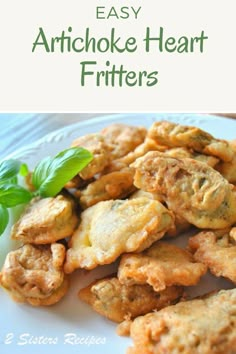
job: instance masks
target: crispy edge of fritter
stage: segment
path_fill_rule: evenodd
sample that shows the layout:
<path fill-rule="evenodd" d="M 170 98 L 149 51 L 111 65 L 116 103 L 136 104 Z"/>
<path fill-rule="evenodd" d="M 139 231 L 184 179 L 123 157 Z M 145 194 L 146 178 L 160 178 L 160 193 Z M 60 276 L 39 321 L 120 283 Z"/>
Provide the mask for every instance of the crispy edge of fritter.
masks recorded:
<path fill-rule="evenodd" d="M 134 182 L 135 186 L 149 192 L 160 194 L 163 199 L 171 210 L 192 224 L 200 228 L 210 228 L 215 229 L 224 228 L 229 226 L 236 222 L 236 196 L 233 186 L 216 171 L 212 168 L 204 163 L 188 158 L 183 159 L 171 158 L 163 156 L 156 152 L 148 152 L 146 155 L 136 160 L 132 166 L 135 170 Z"/>
<path fill-rule="evenodd" d="M 53 243 L 59 240 L 72 235 L 79 222 L 79 218 L 77 214 L 76 205 L 75 201 L 69 196 L 59 195 L 55 197 L 45 198 L 44 199 L 34 198 L 29 205 L 28 205 L 18 221 L 13 226 L 11 230 L 11 238 L 15 240 L 20 240 L 25 243 L 39 244 L 48 244 Z M 54 213 L 54 219 L 48 219 L 46 224 L 42 223 L 46 219 L 42 217 L 44 212 L 43 208 L 47 202 L 48 213 L 51 208 Z M 40 220 L 39 216 L 41 207 L 42 209 L 41 220 Z M 55 214 L 55 210 L 59 210 L 57 214 Z M 32 221 L 30 219 L 32 214 Z M 41 224 L 38 223 L 39 219 Z"/>
<path fill-rule="evenodd" d="M 111 275 L 99 280 L 96 280 L 86 287 L 80 290 L 78 294 L 79 298 L 92 306 L 93 309 L 101 315 L 106 317 L 111 320 L 119 323 L 128 319 L 132 319 L 136 317 L 150 312 L 154 310 L 158 310 L 172 303 L 175 303 L 183 294 L 183 287 L 170 287 L 160 292 L 156 292 L 148 285 L 134 285 L 128 286 L 121 284 L 117 278 L 113 275 Z"/>
<path fill-rule="evenodd" d="M 121 199 L 126 197 L 137 188 L 133 185 L 133 178 L 134 172 L 130 169 L 126 169 L 122 171 L 115 171 L 105 175 L 103 175 L 97 180 L 89 184 L 85 189 L 81 190 L 79 197 L 80 204 L 83 210 L 101 201 L 113 199 Z"/>
<path fill-rule="evenodd" d="M 197 127 L 193 126 L 187 126 L 178 124 L 173 122 L 165 121 L 159 121 L 153 123 L 148 132 L 148 137 L 156 141 L 157 143 L 171 147 L 187 147 L 204 154 L 211 155 L 218 157 L 224 161 L 231 161 L 233 156 L 233 152 L 228 142 L 229 141 L 214 138 L 212 135 L 201 129 Z"/>
<path fill-rule="evenodd" d="M 63 265 L 65 257 L 65 247 L 60 244 L 55 243 L 51 245 L 33 245 L 27 244 L 14 251 L 11 251 L 7 256 L 4 264 L 0 273 L 0 284 L 6 292 L 10 295 L 13 300 L 20 303 L 28 303 L 34 306 L 49 306 L 54 304 L 61 300 L 65 295 L 69 288 L 69 277 L 63 273 Z M 30 270 L 24 268 L 22 261 L 18 256 L 16 260 L 14 257 L 14 262 L 19 263 L 20 273 L 15 269 L 10 268 L 15 264 L 10 265 L 10 255 L 18 252 L 26 246 L 35 248 L 39 248 L 46 251 L 50 248 L 51 252 L 51 257 L 52 265 L 49 266 L 50 269 L 53 265 L 54 271 L 56 270 L 62 274 L 62 278 L 59 286 L 55 290 L 51 291 L 49 295 L 43 295 L 43 293 L 40 293 L 40 297 L 36 297 L 29 296 L 29 293 L 24 294 L 24 290 L 20 291 L 17 289 L 20 285 L 14 285 L 14 276 L 20 281 L 22 271 L 30 271 L 32 276 L 27 275 L 31 278 L 32 285 L 34 283 L 33 279 L 37 277 L 37 272 L 39 272 L 42 278 L 42 272 L 45 271 L 42 266 L 42 270 L 39 269 L 35 270 L 31 268 Z M 46 273 L 51 271 L 49 268 L 48 270 Z M 48 278 L 44 280 L 48 282 Z M 49 285 L 52 287 L 53 283 Z M 34 286 L 37 287 L 35 282 Z M 31 263 L 32 259 L 29 260 Z"/>
<path fill-rule="evenodd" d="M 210 293 L 203 297 L 179 303 L 175 305 L 169 306 L 157 312 L 152 313 L 136 318 L 130 325 L 130 333 L 135 345 L 128 348 L 127 354 L 165 354 L 173 353 L 178 354 L 183 353 L 190 354 L 217 354 L 221 353 L 234 354 L 236 351 L 236 330 L 235 332 L 236 319 L 235 315 L 236 311 L 236 289 L 230 290 L 222 290 L 216 293 Z"/>
<path fill-rule="evenodd" d="M 192 286 L 197 284 L 202 276 L 207 272 L 207 266 L 194 259 L 191 253 L 172 244 L 157 241 L 149 248 L 140 253 L 136 254 L 131 253 L 122 255 L 118 269 L 118 278 L 122 284 L 130 285 L 135 284 L 147 284 L 152 285 L 155 291 L 160 291 L 170 286 L 176 285 L 181 286 Z"/>
<path fill-rule="evenodd" d="M 234 232 L 229 229 L 224 229 L 222 230 L 213 230 L 203 231 L 194 236 L 190 237 L 188 243 L 188 249 L 192 252 L 194 257 L 197 261 L 201 262 L 207 266 L 211 272 L 213 274 L 218 277 L 222 276 L 230 280 L 236 284 L 236 246 L 235 241 L 232 236 Z"/>

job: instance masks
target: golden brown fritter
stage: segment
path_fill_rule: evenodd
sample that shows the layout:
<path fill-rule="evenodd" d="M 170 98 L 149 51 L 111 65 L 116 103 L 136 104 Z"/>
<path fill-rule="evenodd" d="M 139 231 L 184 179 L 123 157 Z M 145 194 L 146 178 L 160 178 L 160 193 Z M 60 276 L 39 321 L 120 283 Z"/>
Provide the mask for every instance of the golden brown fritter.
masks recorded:
<path fill-rule="evenodd" d="M 175 305 L 169 306 L 157 312 L 152 313 L 136 318 L 131 325 L 131 337 L 134 341 L 134 347 L 129 347 L 126 354 L 224 354 L 236 354 L 236 289 L 232 290 L 223 290 L 217 293 L 208 295 L 203 298 L 179 303 Z"/>
<path fill-rule="evenodd" d="M 65 271 L 69 273 L 78 268 L 92 269 L 99 265 L 112 263 L 115 260 L 124 252 L 138 252 L 148 247 L 155 241 L 161 238 L 165 233 L 173 224 L 173 218 L 172 213 L 165 208 L 160 202 L 146 198 L 139 198 L 132 200 L 113 200 L 100 202 L 84 211 L 81 215 L 81 224 L 70 240 L 69 248 L 67 255 L 65 267 Z"/>
<path fill-rule="evenodd" d="M 78 138 L 72 142 L 72 147 L 77 146 L 85 148 L 93 154 L 93 160 L 78 174 L 83 180 L 87 180 L 93 177 L 98 173 L 103 171 L 106 166 L 108 166 L 112 158 L 112 152 L 113 148 L 106 140 L 104 136 L 97 134 L 89 134 Z"/>
<path fill-rule="evenodd" d="M 84 188 L 90 183 L 92 183 L 95 179 L 93 178 L 85 180 L 84 180 L 78 175 L 74 176 L 69 182 L 66 183 L 65 188 L 69 189 L 73 189 Z"/>
<path fill-rule="evenodd" d="M 154 152 L 150 152 L 137 160 L 132 166 L 136 169 L 134 180 L 135 186 L 149 192 L 160 194 L 168 206 L 169 209 L 192 224 L 200 228 L 210 228 L 215 229 L 224 228 L 229 226 L 236 222 L 236 194 L 233 186 L 216 171 L 212 168 L 204 163 L 187 158 L 181 159 L 160 156 L 160 153 Z"/>
<path fill-rule="evenodd" d="M 67 292 L 69 285 L 67 277 L 65 277 L 63 270 L 63 265 L 65 257 L 65 247 L 61 244 L 55 243 L 51 245 L 37 246 L 26 244 L 20 248 L 8 254 L 0 274 L 0 283 L 2 287 L 6 289 L 14 300 L 18 302 L 26 302 L 34 306 L 44 306 L 51 305 L 59 301 Z"/>
<path fill-rule="evenodd" d="M 167 156 L 181 159 L 184 158 L 191 158 L 195 160 L 203 162 L 212 167 L 216 166 L 219 161 L 219 159 L 213 156 L 210 156 L 199 153 L 197 153 L 185 147 L 178 147 L 174 148 L 171 148 L 167 149 L 162 153 Z"/>
<path fill-rule="evenodd" d="M 192 158 L 198 161 L 205 163 L 211 167 L 215 168 L 217 165 L 219 161 L 219 159 L 213 156 L 210 156 L 202 154 L 196 153 L 191 153 L 193 154 L 189 157 Z"/>
<path fill-rule="evenodd" d="M 230 232 L 229 234 L 231 239 L 235 241 L 236 241 L 236 227 L 233 227 Z"/>
<path fill-rule="evenodd" d="M 232 160 L 229 162 L 220 162 L 216 167 L 217 170 L 231 183 L 236 184 L 236 141 L 231 141 L 233 142 L 229 142 L 230 146 L 231 146 L 234 153 Z"/>
<path fill-rule="evenodd" d="M 218 277 L 222 276 L 227 278 L 236 284 L 236 245 L 234 237 L 235 233 L 234 229 L 230 230 L 203 231 L 193 237 L 189 238 L 189 246 L 190 250 L 194 253 L 194 258 L 198 261 L 203 263 L 207 265 L 212 273 Z"/>
<path fill-rule="evenodd" d="M 147 132 L 146 128 L 143 127 L 131 126 L 123 124 L 113 124 L 101 130 L 100 134 L 105 137 L 106 142 L 113 147 L 112 152 L 113 159 L 118 158 L 124 156 L 135 149 L 138 145 L 142 144 L 146 136 Z"/>
<path fill-rule="evenodd" d="M 199 282 L 201 276 L 205 274 L 208 268 L 203 264 L 197 262 L 189 252 L 174 245 L 162 242 L 156 242 L 148 249 L 138 254 L 126 254 L 122 255 L 118 271 L 118 277 L 121 283 L 126 285 L 141 284 L 148 284 L 152 286 L 156 292 L 163 290 L 167 287 L 174 285 L 190 286 L 195 285 Z"/>
<path fill-rule="evenodd" d="M 170 237 L 175 237 L 186 231 L 190 229 L 191 225 L 189 222 L 188 222 L 182 217 L 177 214 L 174 214 L 174 219 L 175 217 L 174 223 L 172 228 L 168 230 L 165 236 Z M 153 193 L 144 191 L 140 189 L 139 189 L 130 196 L 129 199 L 139 198 L 140 197 L 144 197 L 160 201 L 161 202 L 163 202 L 163 199 L 161 195 L 157 193 Z"/>
<path fill-rule="evenodd" d="M 78 217 L 76 211 L 75 202 L 69 197 L 62 195 L 52 198 L 51 197 L 42 199 L 35 198 L 29 205 L 18 221 L 12 226 L 11 237 L 16 240 L 20 240 L 25 243 L 42 244 L 48 244 L 72 235 L 78 224 Z"/>
<path fill-rule="evenodd" d="M 116 277 L 106 277 L 106 278 L 94 281 L 94 282 L 79 292 L 79 298 L 92 306 L 93 309 L 100 314 L 115 322 L 121 322 L 126 319 L 132 319 L 136 317 L 150 312 L 154 310 L 158 310 L 175 302 L 182 296 L 183 290 L 181 287 L 170 287 L 165 290 L 158 293 L 154 291 L 152 287 L 148 285 L 134 285 L 130 286 L 122 285 Z"/>
<path fill-rule="evenodd" d="M 152 193 L 144 191 L 140 189 L 139 189 L 134 192 L 134 193 L 129 196 L 129 199 L 134 199 L 142 197 L 148 198 L 153 200 L 157 200 L 161 202 L 162 200 L 161 201 L 161 196 L 156 193 Z"/>
<path fill-rule="evenodd" d="M 133 184 L 133 180 L 134 172 L 130 169 L 125 170 L 112 172 L 102 176 L 97 180 L 89 184 L 85 189 L 80 192 L 80 204 L 84 210 L 85 209 L 101 201 L 104 201 L 112 199 L 121 199 L 126 197 L 136 189 Z"/>
<path fill-rule="evenodd" d="M 233 157 L 233 151 L 231 147 L 227 141 L 216 139 L 213 136 L 197 127 L 180 125 L 172 122 L 162 121 L 153 123 L 153 124 L 149 130 L 148 135 L 151 139 L 155 140 L 157 143 L 171 147 L 185 147 L 190 148 L 198 152 L 208 155 L 212 155 L 218 157 L 224 161 L 231 161 Z"/>
<path fill-rule="evenodd" d="M 126 155 L 122 157 L 112 160 L 110 164 L 105 170 L 106 173 L 117 171 L 121 170 L 130 166 L 130 164 L 134 162 L 137 158 L 142 156 L 146 153 L 150 151 L 165 151 L 168 147 L 160 146 L 153 140 L 149 138 L 146 138 L 144 142 L 136 147 L 133 151 L 130 152 Z"/>

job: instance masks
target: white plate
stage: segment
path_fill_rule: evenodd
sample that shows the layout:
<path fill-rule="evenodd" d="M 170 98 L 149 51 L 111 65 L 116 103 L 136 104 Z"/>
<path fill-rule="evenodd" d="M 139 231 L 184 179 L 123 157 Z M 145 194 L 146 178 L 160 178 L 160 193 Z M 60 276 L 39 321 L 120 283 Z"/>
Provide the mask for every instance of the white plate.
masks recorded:
<path fill-rule="evenodd" d="M 14 303 L 1 288 L 0 291 L 0 354 L 28 354 L 55 353 L 59 354 L 70 353 L 82 354 L 93 353 L 101 354 L 110 353 L 116 354 L 125 353 L 127 346 L 131 343 L 130 339 L 118 337 L 115 333 L 116 325 L 95 313 L 90 307 L 78 300 L 77 295 L 78 290 L 88 284 L 95 278 L 99 278 L 113 271 L 114 265 L 97 268 L 92 272 L 76 271 L 72 277 L 72 285 L 68 294 L 61 302 L 54 306 L 45 308 L 34 308 L 30 306 Z M 193 114 L 123 114 L 118 116 L 109 116 L 94 119 L 76 124 L 50 134 L 37 142 L 20 150 L 9 156 L 26 162 L 32 170 L 36 163 L 46 156 L 55 154 L 61 150 L 68 147 L 73 139 L 80 135 L 98 131 L 102 128 L 114 122 L 121 122 L 129 124 L 150 126 L 153 121 L 165 119 L 188 125 L 196 125 L 220 138 L 229 139 L 236 139 L 236 121 L 223 118 Z M 188 291 L 194 295 L 206 292 L 210 289 L 233 287 L 229 282 L 206 275 L 197 287 L 193 287 Z M 3 262 L 7 251 L 15 246 L 9 240 L 9 228 L 0 240 L 0 266 Z M 184 245 L 186 238 L 179 237 L 173 242 Z M 52 344 L 43 344 L 51 339 Z"/>

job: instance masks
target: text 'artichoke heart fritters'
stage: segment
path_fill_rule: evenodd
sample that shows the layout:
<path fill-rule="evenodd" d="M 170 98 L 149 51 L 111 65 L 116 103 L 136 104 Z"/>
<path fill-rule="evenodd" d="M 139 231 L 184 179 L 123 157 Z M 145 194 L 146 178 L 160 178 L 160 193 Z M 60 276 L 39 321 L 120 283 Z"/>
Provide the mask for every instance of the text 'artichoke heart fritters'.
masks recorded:
<path fill-rule="evenodd" d="M 182 217 L 190 223 L 200 228 L 207 228 L 216 229 L 230 227 L 236 220 L 236 194 L 233 186 L 216 171 L 206 164 L 189 158 L 180 159 L 161 156 L 156 152 L 150 152 L 137 160 L 132 166 L 136 169 L 134 179 L 135 186 L 149 192 L 161 194 L 169 209 L 175 213 Z"/>
<path fill-rule="evenodd" d="M 78 268 L 92 269 L 99 265 L 112 263 L 115 260 L 124 252 L 138 252 L 148 247 L 155 241 L 161 238 L 169 228 L 173 227 L 173 218 L 172 213 L 163 206 L 160 202 L 146 198 L 140 198 L 132 200 L 113 200 L 100 202 L 84 211 L 81 215 L 81 222 L 77 230 L 73 235 L 70 241 L 70 247 L 67 252 L 65 271 L 69 273 Z"/>
<path fill-rule="evenodd" d="M 139 284 L 147 284 L 152 285 L 155 291 L 160 291 L 165 289 L 166 287 L 174 285 L 182 285 L 187 286 L 196 285 L 200 279 L 200 277 L 206 273 L 207 267 L 203 264 L 196 262 L 190 253 L 174 245 L 162 242 L 156 242 L 148 249 L 138 254 L 126 254 L 122 255 L 118 271 L 118 277 L 121 283 L 126 285 Z"/>
<path fill-rule="evenodd" d="M 65 258 L 65 247 L 61 244 L 55 243 L 51 245 L 36 246 L 27 244 L 16 250 L 9 253 L 8 254 L 0 274 L 0 283 L 9 293 L 14 300 L 18 302 L 27 302 L 34 306 L 44 306 L 51 305 L 59 301 L 67 292 L 69 285 L 67 277 L 65 277 L 63 270 L 63 265 Z"/>
<path fill-rule="evenodd" d="M 126 197 L 136 189 L 133 184 L 133 180 L 134 172 L 130 169 L 125 170 L 112 172 L 102 176 L 97 180 L 91 183 L 84 189 L 78 193 L 80 198 L 80 204 L 84 210 L 85 209 L 101 201 L 113 199 L 121 199 Z"/>
<path fill-rule="evenodd" d="M 180 287 L 170 287 L 161 292 L 155 292 L 151 286 L 147 285 L 134 285 L 130 286 L 122 285 L 116 277 L 108 277 L 95 281 L 94 282 L 79 292 L 79 298 L 92 306 L 93 309 L 100 314 L 115 322 L 121 322 L 127 319 L 132 319 L 140 315 L 146 314 L 154 310 L 159 310 L 164 307 L 176 302 L 183 294 L 183 289 Z"/>
<path fill-rule="evenodd" d="M 178 303 L 178 304 L 166 307 L 160 311 L 141 316 L 135 319 L 130 328 L 131 337 L 134 341 L 134 347 L 129 347 L 126 354 L 211 354 L 236 354 L 236 289 L 232 290 L 223 290 L 215 294 L 210 294 L 201 298 Z"/>
<path fill-rule="evenodd" d="M 190 250 L 194 253 L 194 258 L 198 261 L 206 264 L 214 275 L 219 277 L 222 276 L 227 278 L 236 284 L 236 245 L 234 237 L 234 227 L 231 231 L 229 230 L 203 231 L 189 239 L 189 246 Z"/>
<path fill-rule="evenodd" d="M 105 167 L 109 165 L 112 157 L 111 153 L 112 147 L 105 139 L 105 137 L 99 134 L 90 134 L 80 137 L 73 141 L 71 146 L 74 147 L 76 146 L 85 148 L 93 154 L 93 160 L 78 174 L 83 180 L 87 180 L 92 178 L 98 173 L 104 170 Z"/>
<path fill-rule="evenodd" d="M 124 124 L 112 124 L 104 129 L 99 133 L 105 137 L 106 142 L 113 147 L 112 150 L 112 155 L 113 159 L 122 157 L 132 151 L 139 145 L 143 142 L 146 136 L 147 132 L 146 128 L 142 127 L 132 126 Z"/>
<path fill-rule="evenodd" d="M 23 241 L 24 243 L 43 244 L 49 244 L 66 237 L 71 236 L 78 224 L 78 218 L 76 211 L 75 203 L 72 198 L 59 195 L 54 198 L 49 197 L 49 198 L 40 199 L 34 198 L 20 218 L 12 227 L 11 236 L 14 239 Z"/>
<path fill-rule="evenodd" d="M 149 130 L 148 135 L 151 139 L 155 140 L 157 143 L 171 147 L 185 147 L 190 148 L 196 151 L 204 154 L 211 155 L 218 157 L 224 161 L 231 161 L 233 157 L 233 151 L 231 147 L 228 142 L 224 140 L 216 139 L 213 136 L 197 127 L 180 125 L 172 122 L 163 121 L 153 123 L 153 124 Z"/>

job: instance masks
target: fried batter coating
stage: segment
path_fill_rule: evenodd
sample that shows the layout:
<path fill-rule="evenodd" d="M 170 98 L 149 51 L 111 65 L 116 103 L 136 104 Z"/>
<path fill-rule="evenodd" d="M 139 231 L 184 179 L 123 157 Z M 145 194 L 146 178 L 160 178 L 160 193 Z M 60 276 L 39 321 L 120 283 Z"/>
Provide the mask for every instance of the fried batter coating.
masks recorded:
<path fill-rule="evenodd" d="M 149 138 L 146 138 L 144 142 L 136 147 L 135 149 L 124 156 L 123 157 L 112 160 L 110 164 L 105 170 L 106 173 L 117 171 L 121 170 L 130 166 L 130 164 L 134 162 L 137 158 L 142 156 L 148 152 L 151 151 L 164 151 L 168 148 L 167 147 L 158 145 L 155 141 Z"/>
<path fill-rule="evenodd" d="M 65 247 L 61 244 L 55 243 L 51 245 L 36 246 L 27 244 L 16 250 L 8 253 L 0 275 L 0 285 L 5 288 L 13 299 L 18 302 L 26 302 L 34 306 L 44 306 L 51 305 L 57 302 L 66 294 L 69 284 L 67 277 L 65 277 L 63 270 L 63 265 L 65 257 Z"/>
<path fill-rule="evenodd" d="M 140 189 L 136 191 L 131 195 L 130 195 L 129 199 L 134 199 L 142 197 L 148 198 L 153 200 L 157 200 L 161 202 L 162 200 L 161 201 L 161 196 L 156 193 L 152 193 L 144 191 Z"/>
<path fill-rule="evenodd" d="M 133 184 L 133 179 L 134 173 L 131 169 L 127 169 L 122 171 L 116 171 L 102 176 L 94 182 L 89 184 L 85 189 L 80 192 L 80 204 L 84 210 L 85 209 L 101 201 L 104 201 L 112 199 L 121 199 L 126 197 L 130 194 L 136 189 Z"/>
<path fill-rule="evenodd" d="M 136 170 L 134 180 L 135 186 L 149 192 L 161 194 L 169 209 L 192 224 L 200 228 L 208 228 L 215 229 L 224 228 L 229 226 L 236 222 L 236 194 L 233 186 L 216 171 L 212 168 L 204 163 L 187 158 L 180 159 L 161 156 L 156 152 L 150 152 L 140 158 L 132 165 Z"/>
<path fill-rule="evenodd" d="M 231 141 L 233 142 L 229 142 L 230 146 L 231 146 L 234 153 L 232 160 L 229 162 L 220 162 L 216 167 L 217 170 L 231 183 L 236 184 L 236 141 Z"/>
<path fill-rule="evenodd" d="M 129 347 L 126 354 L 224 354 L 236 354 L 236 289 L 232 290 L 223 290 L 217 293 L 208 295 L 203 298 L 179 303 L 175 305 L 169 306 L 157 312 L 152 313 L 136 318 L 131 325 L 131 337 L 134 341 L 134 347 Z"/>
<path fill-rule="evenodd" d="M 203 162 L 212 167 L 216 166 L 219 161 L 219 159 L 213 156 L 210 156 L 199 153 L 197 153 L 188 149 L 184 147 L 179 147 L 175 148 L 171 148 L 167 149 L 162 153 L 167 156 L 181 159 L 184 158 L 191 158 L 195 160 Z"/>
<path fill-rule="evenodd" d="M 165 208 L 160 202 L 144 198 L 139 198 L 132 200 L 113 200 L 100 202 L 84 211 L 81 215 L 81 224 L 70 240 L 65 267 L 65 271 L 69 273 L 78 268 L 92 269 L 99 265 L 112 263 L 115 260 L 124 252 L 138 252 L 148 247 L 155 241 L 161 238 L 165 233 L 173 224 L 173 218 L 172 213 Z"/>
<path fill-rule="evenodd" d="M 153 288 L 148 285 L 134 285 L 130 286 L 122 285 L 116 277 L 107 277 L 103 279 L 97 280 L 79 292 L 79 298 L 92 306 L 93 309 L 100 314 L 115 322 L 121 322 L 126 319 L 132 319 L 140 315 L 146 314 L 154 310 L 159 310 L 164 307 L 176 302 L 183 295 L 183 289 L 180 287 L 170 287 L 163 291 L 158 293 L 153 290 Z"/>
<path fill-rule="evenodd" d="M 146 136 L 147 132 L 146 128 L 143 127 L 131 126 L 123 124 L 113 124 L 101 130 L 100 134 L 104 136 L 106 141 L 109 145 L 113 146 L 112 153 L 113 159 L 122 157 L 135 149 L 138 145 L 142 144 Z"/>
<path fill-rule="evenodd" d="M 198 161 L 204 162 L 212 167 L 216 166 L 219 161 L 219 159 L 213 156 L 210 156 L 194 152 L 186 148 L 181 147 L 173 148 L 169 148 L 165 146 L 157 144 L 155 141 L 149 138 L 146 138 L 143 144 L 139 145 L 136 149 L 125 156 L 119 159 L 113 160 L 108 167 L 108 171 L 119 170 L 125 167 L 129 166 L 138 158 L 144 156 L 147 152 L 154 151 L 158 152 L 162 156 L 166 156 L 180 158 L 192 158 Z"/>
<path fill-rule="evenodd" d="M 226 229 L 226 230 L 207 231 L 203 231 L 189 239 L 189 248 L 193 253 L 196 260 L 203 263 L 207 265 L 213 274 L 218 277 L 222 276 L 236 283 L 236 245 L 234 237 L 235 233 L 234 228 L 230 231 Z"/>
<path fill-rule="evenodd" d="M 20 218 L 12 227 L 11 235 L 12 239 L 24 241 L 24 243 L 43 244 L 48 244 L 72 235 L 78 224 L 78 218 L 76 211 L 75 203 L 72 198 L 61 195 L 56 196 L 58 197 L 52 198 L 51 197 L 42 199 L 34 198 Z"/>
<path fill-rule="evenodd" d="M 191 225 L 189 222 L 188 222 L 183 218 L 177 214 L 174 214 L 175 220 L 175 221 L 172 228 L 168 230 L 165 236 L 171 237 L 175 237 L 180 234 L 190 229 Z M 140 189 L 139 189 L 128 198 L 131 199 L 142 197 L 145 197 L 163 202 L 163 199 L 161 195 L 157 193 L 146 192 Z"/>
<path fill-rule="evenodd" d="M 231 239 L 235 241 L 236 241 L 236 227 L 233 227 L 230 232 L 229 234 Z"/>
<path fill-rule="evenodd" d="M 205 163 L 211 167 L 215 168 L 217 165 L 219 161 L 219 159 L 213 156 L 203 155 L 205 154 L 193 153 L 195 154 L 191 154 L 193 155 L 189 157 L 192 158 L 198 161 Z"/>
<path fill-rule="evenodd" d="M 82 147 L 90 151 L 93 155 L 93 160 L 78 174 L 82 179 L 87 180 L 93 177 L 98 173 L 104 170 L 105 167 L 108 166 L 112 158 L 112 153 L 113 148 L 106 140 L 104 136 L 97 134 L 89 134 L 78 138 L 72 142 L 72 147 L 77 146 Z"/>
<path fill-rule="evenodd" d="M 208 268 L 203 264 L 197 263 L 189 252 L 174 245 L 162 242 L 156 242 L 148 249 L 138 254 L 126 254 L 122 255 L 118 271 L 118 277 L 121 283 L 126 285 L 141 284 L 148 284 L 152 286 L 156 292 L 163 290 L 167 287 L 174 285 L 190 286 L 195 285 L 199 282 L 201 276 L 205 274 Z"/>
<path fill-rule="evenodd" d="M 190 148 L 198 152 L 208 155 L 212 155 L 218 157 L 224 161 L 231 161 L 233 157 L 233 151 L 231 147 L 227 141 L 216 139 L 213 136 L 197 127 L 180 125 L 172 122 L 163 121 L 153 123 L 148 133 L 148 137 L 149 137 L 156 141 L 157 143 L 171 147 L 185 147 Z"/>
<path fill-rule="evenodd" d="M 83 188 L 87 187 L 88 184 L 93 182 L 95 179 L 93 178 L 85 180 L 84 180 L 78 175 L 74 176 L 69 182 L 66 183 L 65 188 L 70 189 L 74 189 Z"/>

